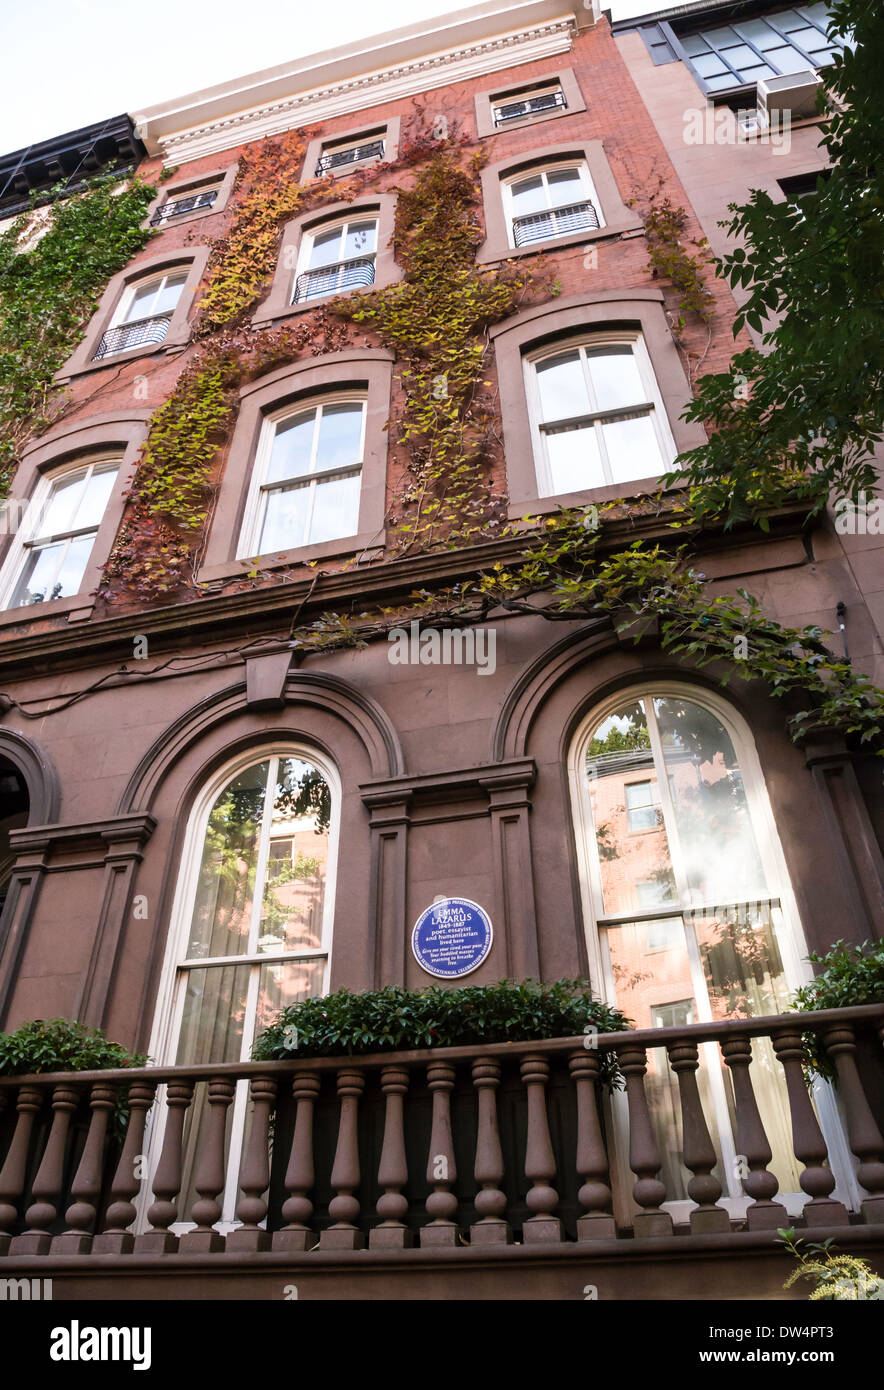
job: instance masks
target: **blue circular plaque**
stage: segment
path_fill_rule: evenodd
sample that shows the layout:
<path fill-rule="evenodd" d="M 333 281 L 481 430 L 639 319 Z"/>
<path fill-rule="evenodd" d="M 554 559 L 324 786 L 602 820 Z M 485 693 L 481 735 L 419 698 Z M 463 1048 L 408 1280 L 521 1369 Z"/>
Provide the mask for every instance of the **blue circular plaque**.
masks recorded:
<path fill-rule="evenodd" d="M 455 978 L 469 974 L 479 967 L 487 957 L 491 949 L 493 934 L 491 920 L 483 908 L 470 900 L 458 897 L 447 897 L 438 900 L 421 914 L 414 926 L 412 934 L 412 951 L 420 966 L 430 974 L 443 978 Z"/>

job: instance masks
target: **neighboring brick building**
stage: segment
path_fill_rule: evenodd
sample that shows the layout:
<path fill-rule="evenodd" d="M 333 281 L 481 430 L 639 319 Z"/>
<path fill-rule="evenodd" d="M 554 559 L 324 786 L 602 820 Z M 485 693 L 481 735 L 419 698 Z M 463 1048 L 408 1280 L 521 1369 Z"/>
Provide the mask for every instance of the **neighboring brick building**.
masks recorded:
<path fill-rule="evenodd" d="M 67 475 L 87 513 L 9 538 L 0 578 L 0 684 L 11 700 L 0 725 L 0 757 L 18 796 L 6 823 L 8 899 L 0 930 L 0 1027 L 57 1015 L 84 1020 L 169 1067 L 248 1060 L 254 1034 L 286 1002 L 331 990 L 431 983 L 410 949 L 411 925 L 441 895 L 480 904 L 494 923 L 493 947 L 469 982 L 583 976 L 645 1028 L 679 1028 L 777 1012 L 807 975 L 806 950 L 882 934 L 880 774 L 836 739 L 792 743 L 785 708 L 762 688 L 664 654 L 650 633 L 637 645 L 607 618 L 564 623 L 497 608 L 482 626 L 495 636 L 492 663 L 392 664 L 389 645 L 293 652 L 292 633 L 325 613 L 407 605 L 413 591 L 461 582 L 517 555 L 520 542 L 502 523 L 649 492 L 676 455 L 705 437 L 681 419 L 696 373 L 724 369 L 735 349 L 731 291 L 710 274 L 711 320 L 679 327 L 677 294 L 649 271 L 643 216 L 656 198 L 685 209 L 685 242 L 707 235 L 740 177 L 712 186 L 706 149 L 684 151 L 677 107 L 700 96 L 677 63 L 656 67 L 639 33 L 615 38 L 605 17 L 554 0 L 531 0 L 449 16 L 133 114 L 148 182 L 171 168 L 150 215 L 158 234 L 112 282 L 61 378 L 71 402 L 56 424 L 24 450 L 15 490 L 55 505 Z M 404 1147 L 394 1136 L 375 1183 L 383 1111 L 393 1136 L 400 1074 L 369 1072 L 360 1179 L 353 1114 L 366 1074 L 320 1067 L 294 1092 L 303 1111 L 319 1092 L 315 1188 L 304 1151 L 285 1180 L 287 1114 L 278 1116 L 268 1224 L 310 1296 L 359 1295 L 360 1278 L 388 1297 L 412 1279 L 429 1295 L 566 1297 L 604 1264 L 609 1296 L 689 1296 L 690 1261 L 656 1264 L 616 1246 L 598 1151 L 558 1053 L 521 1049 L 522 1079 L 535 1099 L 549 1075 L 552 1132 L 506 1061 L 500 1097 L 506 1171 L 497 1172 L 496 1123 L 483 1108 L 475 1183 L 470 1177 L 476 1130 L 467 1069 L 412 1069 Z M 398 528 L 408 453 L 398 434 L 412 362 L 386 348 L 369 323 L 342 327 L 324 311 L 331 296 L 401 281 L 392 239 L 397 198 L 452 133 L 464 164 L 479 149 L 480 266 L 529 266 L 559 282 L 489 329 L 483 374 L 492 435 L 489 487 L 504 496 L 495 525 L 458 548 L 408 548 Z M 142 604 L 121 575 L 110 600 L 94 593 L 130 513 L 125 496 L 153 417 L 212 339 L 199 309 L 212 249 L 232 229 L 244 195 L 236 169 L 263 141 L 309 127 L 301 180 L 357 178 L 306 194 L 283 226 L 274 275 L 225 339 L 235 356 L 274 342 L 271 365 L 243 376 L 234 421 L 218 441 L 209 517 L 178 590 Z M 647 1091 L 658 1152 L 638 1156 L 642 1213 L 630 1195 L 625 1102 L 605 1106 L 616 1227 L 666 1237 L 674 1224 L 721 1238 L 703 1273 L 718 1297 L 736 1287 L 729 1223 L 746 1219 L 728 1077 L 707 1042 L 700 1085 L 716 1148 L 714 1165 L 679 1139 L 678 1086 L 660 1047 L 650 1053 Z M 211 1205 L 181 1248 L 206 1259 L 164 1276 L 182 1297 L 211 1274 L 222 1297 L 248 1277 L 274 1298 L 280 1265 L 262 1265 L 260 1126 L 241 1205 L 235 1161 L 221 1191 L 188 1155 L 144 1229 L 150 1194 L 117 1175 L 115 1219 L 93 1247 L 121 1257 L 91 1268 L 82 1225 L 51 1248 L 70 1291 L 101 1298 L 111 1276 L 150 1297 L 179 1187 L 183 1223 L 195 1191 L 216 1196 L 228 1253 L 214 1252 Z M 769 530 L 705 535 L 702 567 L 722 593 L 747 586 L 775 619 L 834 627 L 836 603 L 847 603 L 852 656 L 872 673 L 880 652 L 880 622 L 834 530 L 784 508 Z M 765 1038 L 756 1046 L 755 1087 L 788 1211 L 816 1196 L 820 1229 L 847 1219 L 822 1179 L 801 1193 L 779 1063 Z M 782 1284 L 764 1178 L 744 1190 L 756 1202 L 740 1276 L 772 1296 Z M 830 1094 L 817 1101 L 840 1201 L 857 1211 L 864 1194 Z M 643 507 L 610 523 L 603 547 L 667 535 L 667 513 Z M 458 1166 L 423 1177 L 427 1143 L 445 1145 L 444 1113 L 452 1086 Z M 51 1249 L 43 1213 L 25 1228 L 16 1215 L 9 1264 Z M 246 1132 L 247 1089 L 224 1075 L 214 1101 L 230 1108 L 234 1154 Z M 481 1247 L 506 1236 L 501 1214 L 539 1250 L 511 1267 Z M 310 1190 L 330 1263 L 304 1267 Z M 477 1185 L 490 1190 L 470 1251 L 456 1246 L 451 1221 L 469 1227 Z M 418 1275 L 407 1248 L 431 1192 L 420 1240 L 439 1256 Z M 485 1103 L 499 1076 L 494 1050 L 472 1072 Z M 357 1275 L 346 1260 L 365 1234 L 382 1252 Z M 685 1185 L 714 1166 L 724 1206 Z M 593 1231 L 605 1241 L 576 1266 L 560 1257 Z M 780 172 L 806 172 L 813 126 Z M 136 1251 L 129 1252 L 130 1201 L 139 1206 Z M 150 1153 L 154 1172 L 164 1128 L 156 1121 Z M 763 1136 L 749 1166 L 764 1172 Z M 210 1107 L 199 1086 L 200 1134 Z"/>

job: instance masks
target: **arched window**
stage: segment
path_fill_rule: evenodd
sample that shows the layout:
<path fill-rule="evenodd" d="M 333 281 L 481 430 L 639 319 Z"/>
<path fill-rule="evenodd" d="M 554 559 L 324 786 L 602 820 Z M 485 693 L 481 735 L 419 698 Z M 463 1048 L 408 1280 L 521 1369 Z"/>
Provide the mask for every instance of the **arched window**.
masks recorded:
<path fill-rule="evenodd" d="M 361 476 L 365 445 L 366 391 L 333 394 L 286 407 L 264 418 L 238 550 L 239 557 L 259 556 L 357 534 L 359 517 Z"/>
<path fill-rule="evenodd" d="M 518 248 L 552 240 L 574 233 L 603 228 L 604 220 L 599 201 L 586 161 L 579 160 L 571 163 L 559 162 L 517 174 L 503 183 L 502 189 L 511 247 Z"/>
<path fill-rule="evenodd" d="M 8 609 L 74 596 L 80 591 L 98 531 L 120 468 L 120 458 L 101 455 L 55 471 L 38 482 L 0 575 L 0 607 Z"/>
<path fill-rule="evenodd" d="M 131 281 L 122 293 L 109 325 L 100 340 L 92 360 L 97 360 L 142 346 L 160 344 L 165 340 L 173 314 L 188 278 L 189 266 L 171 267 L 159 274 Z"/>
<path fill-rule="evenodd" d="M 326 992 L 331 942 L 339 797 L 334 770 L 302 748 L 281 746 L 244 756 L 213 780 L 196 804 L 186 840 L 151 1051 L 156 1059 L 179 1065 L 247 1060 L 262 1028 L 285 1006 Z M 189 1123 L 183 1193 L 190 1191 L 191 1171 L 206 1102 L 205 1088 L 198 1088 Z M 229 1118 L 230 1154 L 241 1153 L 247 1108 L 247 1086 L 240 1083 Z M 237 1162 L 229 1166 L 223 1219 L 232 1219 L 236 1198 Z M 161 1137 L 155 1134 L 151 1153 L 155 1162 Z"/>
<path fill-rule="evenodd" d="M 801 962 L 805 954 L 782 856 L 751 738 L 730 707 L 703 692 L 678 684 L 647 686 L 611 699 L 585 722 L 572 749 L 571 775 L 584 876 L 583 884 L 588 950 L 596 988 L 643 1029 L 784 1013 L 792 991 L 807 976 Z M 792 1154 L 788 1104 L 781 1072 L 767 1039 L 754 1040 L 753 1080 L 783 1197 L 800 1210 L 799 1172 Z M 662 1177 L 670 1202 L 685 1200 L 688 1175 L 681 1158 L 678 1087 L 662 1047 L 649 1053 L 647 1093 L 663 1162 Z M 706 1114 L 719 1156 L 718 1175 L 734 1215 L 745 1207 L 735 1155 L 730 1079 L 713 1044 L 702 1045 L 700 1080 Z"/>
<path fill-rule="evenodd" d="M 526 357 L 527 388 L 534 440 L 539 496 L 555 496 L 659 475 L 674 461 L 675 447 L 653 368 L 641 333 L 626 329 L 597 333 L 544 348 Z"/>
<path fill-rule="evenodd" d="M 299 254 L 292 299 L 295 304 L 311 299 L 329 296 L 348 289 L 370 286 L 375 280 L 375 263 L 378 241 L 378 215 L 356 213 L 350 217 L 322 223 L 304 234 Z"/>

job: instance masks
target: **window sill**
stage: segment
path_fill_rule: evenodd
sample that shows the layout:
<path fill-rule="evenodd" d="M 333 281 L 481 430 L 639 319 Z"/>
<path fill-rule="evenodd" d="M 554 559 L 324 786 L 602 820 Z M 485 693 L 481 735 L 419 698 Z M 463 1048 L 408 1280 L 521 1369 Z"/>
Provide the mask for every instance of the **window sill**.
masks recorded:
<path fill-rule="evenodd" d="M 499 264 L 511 259 L 532 255 L 553 253 L 561 249 L 584 245 L 589 242 L 607 239 L 613 241 L 625 234 L 644 231 L 644 222 L 640 217 L 634 216 L 597 228 L 532 243 L 528 246 L 499 248 L 487 244 L 478 251 L 476 264 Z"/>
<path fill-rule="evenodd" d="M 367 169 L 390 162 L 385 155 L 379 156 L 375 155 L 348 164 L 335 169 L 330 169 L 322 174 L 312 174 L 304 183 L 309 184 L 315 184 L 329 178 L 333 180 L 343 179 L 356 171 Z"/>
<path fill-rule="evenodd" d="M 307 564 L 313 560 L 355 555 L 370 548 L 372 551 L 382 549 L 386 542 L 385 531 L 379 530 L 335 539 L 282 552 L 274 552 L 266 556 L 247 558 L 202 566 L 197 576 L 197 584 L 210 584 L 238 578 L 245 579 L 254 568 L 261 574 Z"/>
<path fill-rule="evenodd" d="M 580 508 L 595 504 L 641 497 L 658 490 L 660 475 L 656 474 L 644 479 L 631 480 L 627 483 L 609 484 L 595 488 L 563 494 L 512 500 L 508 503 L 507 514 L 509 520 L 519 520 L 527 516 L 552 514 L 562 509 Z"/>
<path fill-rule="evenodd" d="M 558 109 L 550 111 L 532 114 L 516 119 L 507 121 L 501 125 L 495 125 L 484 139 L 503 134 L 508 130 L 521 129 L 540 124 L 547 121 L 565 118 L 580 113 L 569 109 Z"/>
<path fill-rule="evenodd" d="M 252 317 L 252 323 L 258 326 L 298 315 L 360 293 L 371 293 L 378 289 L 382 289 L 392 281 L 383 282 L 378 278 L 369 286 L 356 286 L 328 295 L 317 296 L 299 303 L 292 303 L 285 307 L 261 306 L 257 309 Z"/>
<path fill-rule="evenodd" d="M 63 598 L 7 609 L 0 612 L 0 629 L 31 623 L 47 618 L 67 615 L 68 621 L 81 621 L 90 616 L 94 608 L 94 601 L 89 594 L 79 594 Z"/>
<path fill-rule="evenodd" d="M 176 334 L 173 338 L 167 337 L 161 344 L 148 344 L 121 352 L 108 355 L 100 359 L 91 359 L 87 362 L 74 368 L 67 367 L 60 369 L 53 379 L 57 383 L 64 384 L 78 377 L 109 368 L 113 368 L 130 361 L 183 350 L 190 337 L 190 326 L 188 323 L 185 334 Z"/>
<path fill-rule="evenodd" d="M 194 210 L 190 212 L 173 217 L 156 224 L 151 224 L 148 217 L 143 225 L 154 233 L 158 234 L 197 220 L 218 215 L 224 211 L 224 206 L 219 207 L 213 206 Z"/>

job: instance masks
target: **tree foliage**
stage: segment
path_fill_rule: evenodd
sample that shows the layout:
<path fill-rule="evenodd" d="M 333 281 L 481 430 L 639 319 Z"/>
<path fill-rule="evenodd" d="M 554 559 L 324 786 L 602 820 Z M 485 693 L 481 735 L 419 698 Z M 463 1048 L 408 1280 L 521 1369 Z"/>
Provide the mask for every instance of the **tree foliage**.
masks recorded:
<path fill-rule="evenodd" d="M 856 44 L 822 72 L 829 115 L 820 143 L 832 163 L 828 177 L 819 177 L 815 190 L 792 202 L 775 202 L 768 193 L 755 189 L 746 205 L 733 205 L 728 231 L 742 242 L 722 257 L 718 266 L 733 288 L 749 293 L 735 323 L 735 333 L 744 323 L 763 335 L 764 353 L 754 346 L 735 355 L 727 372 L 702 376 L 686 418 L 706 424 L 709 442 L 683 456 L 668 481 L 686 473 L 691 483 L 691 506 L 695 515 L 723 514 L 729 525 L 749 517 L 766 528 L 766 512 L 791 493 L 805 500 L 810 511 L 822 509 L 832 494 L 858 500 L 861 491 L 871 498 L 879 481 L 869 453 L 884 435 L 884 107 L 880 80 L 884 67 L 884 10 L 877 0 L 833 0 L 832 27 L 835 33 L 853 32 Z"/>

